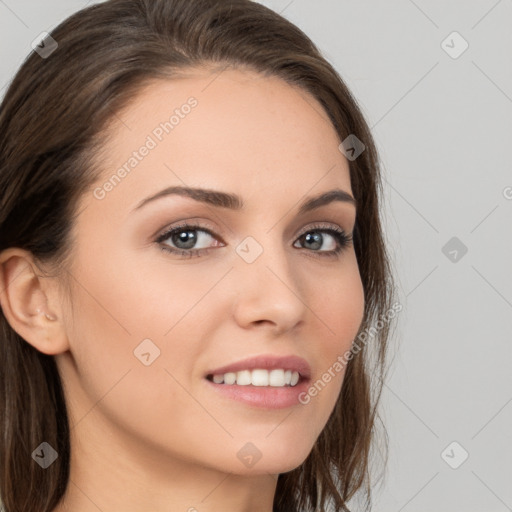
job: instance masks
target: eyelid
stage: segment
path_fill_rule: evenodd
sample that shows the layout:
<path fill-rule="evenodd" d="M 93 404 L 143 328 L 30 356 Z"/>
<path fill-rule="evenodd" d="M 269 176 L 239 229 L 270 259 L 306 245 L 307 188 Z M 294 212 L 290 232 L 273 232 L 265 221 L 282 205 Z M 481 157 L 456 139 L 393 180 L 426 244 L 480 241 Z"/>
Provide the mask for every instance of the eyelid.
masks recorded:
<path fill-rule="evenodd" d="M 179 221 L 175 224 L 170 225 L 164 228 L 157 233 L 160 233 L 154 236 L 156 242 L 160 242 L 168 238 L 172 232 L 181 229 L 185 230 L 185 228 L 192 230 L 198 230 L 206 232 L 214 238 L 218 238 L 222 240 L 221 236 L 216 234 L 216 228 L 206 223 L 196 221 L 192 219 L 191 220 Z"/>
<path fill-rule="evenodd" d="M 301 237 L 305 233 L 315 230 L 327 230 L 331 229 L 338 232 L 342 232 L 348 236 L 351 236 L 342 227 L 334 223 L 330 222 L 325 222 L 319 221 L 321 222 L 313 222 L 312 224 L 308 224 L 305 228 L 300 231 L 297 238 Z"/>

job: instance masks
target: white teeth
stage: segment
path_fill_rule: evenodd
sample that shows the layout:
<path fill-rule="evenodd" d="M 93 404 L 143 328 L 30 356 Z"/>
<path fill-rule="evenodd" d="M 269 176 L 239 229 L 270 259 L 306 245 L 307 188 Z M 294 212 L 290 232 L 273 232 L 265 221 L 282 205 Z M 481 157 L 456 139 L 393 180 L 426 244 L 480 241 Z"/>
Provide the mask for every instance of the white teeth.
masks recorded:
<path fill-rule="evenodd" d="M 269 376 L 269 385 L 272 386 L 277 387 L 281 387 L 285 385 L 285 371 L 281 369 L 275 369 L 270 371 Z"/>
<path fill-rule="evenodd" d="M 219 384 L 223 383 L 224 381 L 224 375 L 214 375 L 213 378 L 213 382 Z"/>
<path fill-rule="evenodd" d="M 300 377 L 298 372 L 289 370 L 279 369 L 268 370 L 264 369 L 255 369 L 253 370 L 244 370 L 236 372 L 229 372 L 229 373 L 213 375 L 213 382 L 217 384 L 222 384 L 247 386 L 248 385 L 263 387 L 276 387 L 295 386 L 298 382 Z"/>
<path fill-rule="evenodd" d="M 252 371 L 252 385 L 257 386 L 268 386 L 269 384 L 269 372 L 266 370 L 261 369 L 257 369 Z"/>
<path fill-rule="evenodd" d="M 251 372 L 248 370 L 245 370 L 237 372 L 236 377 L 236 384 L 239 385 L 250 385 L 251 383 Z"/>
<path fill-rule="evenodd" d="M 223 379 L 225 384 L 235 384 L 237 375 L 234 373 L 226 373 L 225 375 L 224 373 Z"/>

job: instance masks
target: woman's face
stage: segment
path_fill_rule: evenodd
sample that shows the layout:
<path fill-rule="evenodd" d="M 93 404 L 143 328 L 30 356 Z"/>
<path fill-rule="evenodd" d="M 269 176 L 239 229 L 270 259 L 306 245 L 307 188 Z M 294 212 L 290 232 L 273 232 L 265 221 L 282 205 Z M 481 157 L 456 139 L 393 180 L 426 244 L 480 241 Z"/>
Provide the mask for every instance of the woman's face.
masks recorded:
<path fill-rule="evenodd" d="M 161 467 L 201 467 L 239 474 L 279 473 L 291 470 L 304 461 L 331 414 L 341 388 L 344 370 L 333 371 L 337 358 L 350 348 L 363 318 L 364 296 L 353 244 L 338 241 L 336 230 L 352 235 L 356 214 L 355 205 L 339 196 L 300 209 L 313 198 L 336 189 L 352 196 L 348 162 L 338 148 L 340 141 L 318 101 L 280 80 L 248 72 L 227 70 L 218 75 L 197 72 L 190 77 L 152 83 L 114 121 L 99 159 L 104 174 L 81 200 L 74 230 L 75 238 L 70 269 L 70 304 L 63 314 L 70 350 L 56 357 L 69 404 L 73 437 L 103 453 L 114 452 Z M 190 195 L 163 193 L 173 186 L 205 190 Z M 329 369 L 331 378 L 311 394 L 306 393 Z M 223 196 L 238 196 L 240 204 Z M 180 225 L 174 234 L 164 234 Z"/>

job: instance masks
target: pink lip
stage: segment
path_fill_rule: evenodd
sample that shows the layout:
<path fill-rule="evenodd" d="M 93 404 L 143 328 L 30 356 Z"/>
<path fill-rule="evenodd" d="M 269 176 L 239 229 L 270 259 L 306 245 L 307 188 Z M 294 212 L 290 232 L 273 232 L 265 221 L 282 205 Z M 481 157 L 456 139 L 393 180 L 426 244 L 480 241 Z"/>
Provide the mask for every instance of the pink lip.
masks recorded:
<path fill-rule="evenodd" d="M 213 387 L 211 388 L 222 396 L 252 406 L 265 409 L 280 409 L 298 405 L 300 403 L 300 397 L 307 393 L 309 384 L 309 380 L 299 381 L 296 386 L 289 386 L 280 388 L 276 387 L 259 387 L 250 385 L 244 386 L 235 385 L 217 384 L 209 380 L 205 380 L 206 384 Z"/>
<path fill-rule="evenodd" d="M 239 361 L 207 372 L 207 375 L 216 375 L 245 370 L 262 369 L 282 369 L 286 370 L 297 371 L 303 379 L 309 379 L 311 371 L 310 366 L 306 360 L 297 356 L 282 356 L 278 357 L 270 355 L 263 355 Z"/>
<path fill-rule="evenodd" d="M 264 355 L 244 360 L 209 371 L 206 376 L 217 375 L 244 370 L 261 369 L 280 369 L 297 371 L 301 377 L 296 386 L 276 387 L 262 387 L 250 385 L 245 386 L 235 385 L 217 384 L 206 378 L 207 385 L 212 386 L 214 391 L 227 398 L 260 408 L 269 409 L 278 409 L 290 407 L 300 403 L 300 395 L 306 392 L 308 388 L 311 371 L 310 365 L 302 358 L 295 356 L 278 357 L 269 355 Z"/>

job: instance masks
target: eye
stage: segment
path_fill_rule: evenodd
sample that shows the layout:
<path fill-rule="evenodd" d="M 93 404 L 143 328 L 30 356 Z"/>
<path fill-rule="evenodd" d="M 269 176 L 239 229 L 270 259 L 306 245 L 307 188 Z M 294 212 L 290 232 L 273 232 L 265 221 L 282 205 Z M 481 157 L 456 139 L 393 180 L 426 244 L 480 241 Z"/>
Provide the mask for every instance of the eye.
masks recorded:
<path fill-rule="evenodd" d="M 352 236 L 348 235 L 340 228 L 331 226 L 327 227 L 323 225 L 316 225 L 311 227 L 298 238 L 296 243 L 300 242 L 305 245 L 305 248 L 317 253 L 321 256 L 334 257 L 338 255 L 343 249 L 349 246 L 353 239 Z"/>
<path fill-rule="evenodd" d="M 210 230 L 198 225 L 190 224 L 184 224 L 176 226 L 160 235 L 156 241 L 162 244 L 161 249 L 167 252 L 187 257 L 199 256 L 203 253 L 207 253 L 210 246 L 210 239 L 217 240 Z M 198 248 L 196 244 L 201 245 Z"/>
<path fill-rule="evenodd" d="M 213 247 L 223 246 L 211 230 L 202 226 L 188 223 L 175 226 L 161 234 L 156 241 L 163 251 L 189 258 L 206 254 Z M 314 225 L 301 234 L 294 244 L 295 248 L 297 243 L 302 243 L 304 248 L 323 257 L 336 257 L 345 248 L 349 246 L 353 239 L 337 226 Z M 212 245 L 212 240 L 217 241 Z"/>

